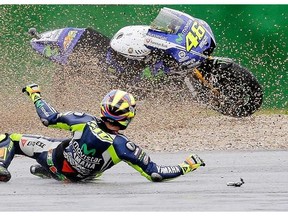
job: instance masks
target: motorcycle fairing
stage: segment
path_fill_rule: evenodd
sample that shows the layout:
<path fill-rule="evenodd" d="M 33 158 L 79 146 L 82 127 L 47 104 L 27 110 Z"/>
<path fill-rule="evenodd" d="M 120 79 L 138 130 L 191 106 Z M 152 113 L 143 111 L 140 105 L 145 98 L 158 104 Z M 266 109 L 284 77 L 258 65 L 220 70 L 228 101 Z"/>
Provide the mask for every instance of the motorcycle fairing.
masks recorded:
<path fill-rule="evenodd" d="M 49 31 L 40 34 L 40 39 L 34 38 L 29 42 L 34 50 L 53 61 L 63 64 L 67 63 L 68 58 L 71 53 L 72 53 L 73 49 L 77 43 L 81 36 L 85 30 L 85 28 L 72 28 L 68 27 L 70 28 L 55 29 L 57 30 Z"/>
<path fill-rule="evenodd" d="M 202 61 L 212 52 L 216 45 L 216 42 L 212 31 L 209 25 L 204 21 L 193 17 L 187 14 L 171 9 L 167 8 L 163 8 L 155 19 L 150 26 L 144 42 L 147 47 L 151 49 L 160 49 L 165 50 L 166 53 L 171 55 L 174 59 L 180 63 L 185 64 L 190 64 L 194 62 Z"/>

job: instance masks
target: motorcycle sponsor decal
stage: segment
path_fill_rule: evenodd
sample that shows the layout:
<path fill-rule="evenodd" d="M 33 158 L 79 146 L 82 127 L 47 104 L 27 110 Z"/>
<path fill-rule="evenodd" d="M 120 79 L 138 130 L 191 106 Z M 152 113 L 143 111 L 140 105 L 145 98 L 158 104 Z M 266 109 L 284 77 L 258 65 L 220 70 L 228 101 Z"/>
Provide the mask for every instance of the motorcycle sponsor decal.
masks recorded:
<path fill-rule="evenodd" d="M 187 56 L 185 51 L 180 51 L 179 50 L 178 55 L 180 59 L 178 61 L 181 63 L 189 59 L 189 56 Z"/>
<path fill-rule="evenodd" d="M 202 48 L 207 44 L 208 39 L 209 38 L 205 35 L 202 41 L 200 42 L 199 47 Z"/>
<path fill-rule="evenodd" d="M 53 45 L 46 45 L 43 50 L 43 55 L 49 58 L 49 57 L 56 56 L 60 55 L 60 51 L 59 48 Z"/>
<path fill-rule="evenodd" d="M 164 37 L 160 35 L 154 34 L 150 32 L 148 32 L 147 35 L 161 40 L 166 40 L 169 38 L 165 37 Z"/>
<path fill-rule="evenodd" d="M 188 20 L 182 31 L 182 34 L 186 34 L 190 25 L 191 25 L 192 21 L 193 20 L 189 20 L 189 22 Z"/>
<path fill-rule="evenodd" d="M 188 61 L 183 63 L 183 66 L 191 64 L 193 64 L 197 61 L 194 59 L 192 59 Z"/>
<path fill-rule="evenodd" d="M 156 166 L 158 173 L 166 174 L 169 173 L 176 173 L 180 172 L 180 167 L 178 166 L 157 166 L 159 165 Z"/>
<path fill-rule="evenodd" d="M 177 61 L 179 61 L 179 63 L 181 63 L 189 59 L 189 56 L 184 56 L 186 57 L 181 58 Z"/>
<path fill-rule="evenodd" d="M 183 40 L 183 34 L 179 33 L 178 36 L 178 37 L 175 41 L 176 43 L 181 44 Z"/>
<path fill-rule="evenodd" d="M 179 57 L 182 58 L 186 57 L 186 52 L 183 51 L 179 51 L 178 54 Z"/>
<path fill-rule="evenodd" d="M 186 50 L 189 52 L 193 47 L 195 48 L 199 45 L 199 41 L 203 38 L 206 32 L 204 28 L 200 25 L 199 26 L 198 22 L 194 21 L 190 30 L 186 36 Z"/>
<path fill-rule="evenodd" d="M 164 48 L 168 48 L 168 45 L 160 42 L 158 42 L 151 40 L 150 43 L 151 44 L 155 46 L 156 47 Z"/>
<path fill-rule="evenodd" d="M 73 40 L 76 36 L 77 35 L 77 31 L 73 30 L 72 30 L 70 31 L 69 31 L 67 35 L 64 39 L 63 46 L 65 51 L 67 49 Z"/>

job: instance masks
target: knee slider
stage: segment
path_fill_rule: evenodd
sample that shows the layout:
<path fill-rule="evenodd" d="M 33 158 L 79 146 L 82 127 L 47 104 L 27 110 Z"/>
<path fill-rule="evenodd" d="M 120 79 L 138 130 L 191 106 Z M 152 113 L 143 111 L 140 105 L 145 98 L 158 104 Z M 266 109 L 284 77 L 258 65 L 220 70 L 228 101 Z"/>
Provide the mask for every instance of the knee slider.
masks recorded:
<path fill-rule="evenodd" d="M 155 182 L 159 182 L 163 180 L 161 179 L 163 179 L 161 175 L 157 173 L 152 173 L 151 176 L 152 181 Z"/>

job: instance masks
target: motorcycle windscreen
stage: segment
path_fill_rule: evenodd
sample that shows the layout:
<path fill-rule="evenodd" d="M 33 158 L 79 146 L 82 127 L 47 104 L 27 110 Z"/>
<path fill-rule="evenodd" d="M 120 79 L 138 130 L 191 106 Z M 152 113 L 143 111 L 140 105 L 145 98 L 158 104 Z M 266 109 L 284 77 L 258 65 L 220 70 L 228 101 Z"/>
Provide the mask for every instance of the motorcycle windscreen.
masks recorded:
<path fill-rule="evenodd" d="M 84 28 L 62 28 L 64 29 L 59 29 L 42 33 L 41 35 L 40 33 L 40 39 L 33 38 L 30 43 L 33 49 L 37 52 L 53 61 L 57 62 L 61 64 L 66 64 L 68 60 L 68 58 L 73 51 L 74 48 L 81 36 L 85 30 Z"/>
<path fill-rule="evenodd" d="M 163 8 L 155 19 L 150 26 L 145 43 L 150 49 L 156 48 L 165 49 L 167 54 L 169 54 L 174 57 L 174 59 L 180 63 L 189 64 L 193 64 L 191 63 L 201 61 L 213 52 L 216 45 L 215 39 L 212 31 L 209 25 L 204 21 L 200 19 L 195 18 L 189 15 L 182 12 L 167 8 Z"/>
<path fill-rule="evenodd" d="M 164 32 L 170 34 L 176 34 L 181 26 L 182 26 L 184 22 L 181 18 L 174 14 L 167 8 L 162 8 L 157 16 L 150 25 L 150 28 L 153 30 Z"/>

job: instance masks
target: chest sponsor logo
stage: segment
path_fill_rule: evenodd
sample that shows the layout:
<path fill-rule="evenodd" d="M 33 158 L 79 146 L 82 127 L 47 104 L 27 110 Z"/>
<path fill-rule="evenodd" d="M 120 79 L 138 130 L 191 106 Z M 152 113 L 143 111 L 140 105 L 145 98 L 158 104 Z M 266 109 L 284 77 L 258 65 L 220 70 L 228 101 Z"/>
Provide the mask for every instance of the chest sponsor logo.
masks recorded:
<path fill-rule="evenodd" d="M 84 175 L 87 175 L 91 173 L 91 171 L 97 169 L 97 166 L 104 160 L 101 158 L 89 156 L 91 155 L 95 156 L 96 152 L 96 149 L 89 149 L 87 144 L 84 143 L 81 147 L 77 141 L 73 141 L 69 148 L 73 147 L 71 148 L 69 152 L 64 151 L 64 156 L 72 167 L 78 171 L 80 173 Z"/>
<path fill-rule="evenodd" d="M 88 145 L 84 143 L 81 148 L 81 150 L 85 153 L 83 154 L 87 155 L 91 154 L 93 157 L 96 153 L 96 150 L 94 149 L 89 150 L 87 146 Z"/>
<path fill-rule="evenodd" d="M 95 165 L 100 164 L 101 160 L 102 162 L 102 158 L 93 157 L 89 156 L 88 155 L 92 153 L 94 155 L 96 154 L 96 150 L 95 149 L 89 150 L 88 151 L 87 146 L 88 145 L 84 144 L 85 147 L 80 147 L 78 143 L 79 142 L 74 141 L 73 144 L 73 150 L 74 148 L 73 155 L 75 160 L 77 161 L 81 161 L 85 162 L 84 165 L 93 164 Z M 82 152 L 82 149 L 86 150 L 84 151 L 86 152 Z"/>

